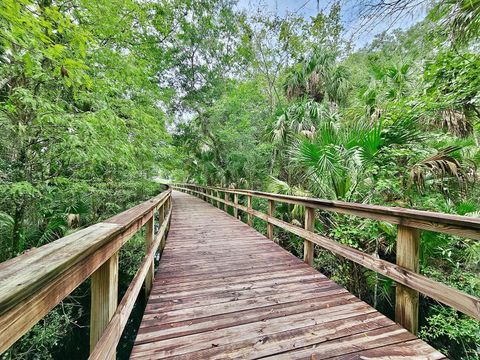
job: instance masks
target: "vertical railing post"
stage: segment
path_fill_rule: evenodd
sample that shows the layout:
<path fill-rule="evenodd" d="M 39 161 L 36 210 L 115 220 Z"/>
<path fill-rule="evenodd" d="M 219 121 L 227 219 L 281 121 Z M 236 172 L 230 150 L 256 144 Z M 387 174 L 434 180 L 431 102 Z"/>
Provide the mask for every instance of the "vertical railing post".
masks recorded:
<path fill-rule="evenodd" d="M 267 237 L 271 240 L 273 240 L 274 226 L 269 220 L 267 223 Z M 274 208 L 275 204 L 273 200 L 268 200 L 268 215 L 269 217 L 273 217 L 274 213 Z"/>
<path fill-rule="evenodd" d="M 220 194 L 218 190 L 216 192 L 216 197 L 219 198 L 220 198 Z M 221 204 L 219 200 L 217 200 L 217 208 L 220 208 L 220 204 Z"/>
<path fill-rule="evenodd" d="M 163 205 L 161 207 L 159 213 L 159 226 L 162 226 L 165 220 L 165 209 L 169 210 L 168 209 L 168 200 L 169 202 L 168 198 Z M 167 236 L 163 235 L 160 241 L 160 247 L 159 245 L 160 251 L 160 256 L 163 252 L 163 250 L 165 246 L 166 241 L 166 237 Z"/>
<path fill-rule="evenodd" d="M 304 262 L 310 265 L 311 266 L 313 265 L 314 249 L 314 243 L 305 239 L 304 240 Z M 306 207 L 305 210 L 305 229 L 309 231 L 314 231 L 315 217 L 315 210 L 314 208 Z"/>
<path fill-rule="evenodd" d="M 145 231 L 145 248 L 147 252 L 154 240 L 154 216 L 152 212 L 152 217 L 147 221 Z M 153 285 L 154 273 L 154 264 L 153 260 L 152 260 L 144 281 L 146 299 L 149 295 Z"/>
<path fill-rule="evenodd" d="M 416 291 L 397 282 L 396 289 L 395 320 L 407 330 L 416 335 L 418 330 L 419 293 Z M 419 273 L 419 245 L 420 233 L 418 229 L 408 227 L 402 225 L 398 225 L 397 232 L 397 246 L 396 261 L 397 265 L 414 272 Z"/>
<path fill-rule="evenodd" d="M 224 210 L 228 215 L 228 206 L 226 202 L 229 201 L 229 193 L 225 191 L 224 194 L 224 201 L 225 201 L 224 206 Z"/>
<path fill-rule="evenodd" d="M 117 307 L 118 303 L 118 261 L 119 257 L 117 251 L 102 265 L 92 274 L 91 281 L 91 299 L 90 322 L 90 351 L 92 351 L 105 330 Z M 116 358 L 113 355 L 112 359 Z"/>
<path fill-rule="evenodd" d="M 251 195 L 247 195 L 247 207 L 250 212 L 252 209 L 252 197 Z M 247 224 L 250 226 L 252 226 L 252 215 L 249 211 L 247 214 Z"/>
<path fill-rule="evenodd" d="M 238 208 L 237 210 L 238 202 L 238 194 L 236 193 L 234 193 L 234 207 L 233 211 L 235 219 L 238 219 Z"/>

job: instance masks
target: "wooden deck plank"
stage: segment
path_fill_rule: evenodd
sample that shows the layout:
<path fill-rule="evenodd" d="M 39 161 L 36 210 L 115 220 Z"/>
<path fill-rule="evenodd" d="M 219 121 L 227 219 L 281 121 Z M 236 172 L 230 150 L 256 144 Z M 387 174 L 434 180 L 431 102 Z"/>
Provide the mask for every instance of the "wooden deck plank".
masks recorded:
<path fill-rule="evenodd" d="M 145 321 L 142 327 L 139 331 L 139 334 L 147 334 L 151 336 L 153 332 L 162 331 L 154 336 L 156 340 L 160 340 L 168 338 L 175 337 L 177 333 L 188 334 L 197 333 L 201 331 L 212 330 L 264 320 L 284 316 L 295 313 L 306 312 L 311 310 L 344 305 L 352 301 L 352 295 L 347 293 L 334 298 L 328 297 L 325 299 L 321 299 L 314 297 L 301 302 L 297 300 L 289 302 L 245 310 L 237 311 L 232 317 L 232 313 L 226 313 L 218 314 L 206 317 L 197 317 L 194 319 L 187 319 L 182 321 L 170 322 L 162 320 L 160 326 L 158 319 L 153 318 L 150 322 Z M 143 339 L 140 335 L 137 343 L 141 343 Z"/>
<path fill-rule="evenodd" d="M 402 356 L 406 358 L 442 359 L 444 356 L 390 320 L 250 227 L 215 207 L 187 194 L 174 192 L 171 228 L 142 322 L 131 355 L 131 359 L 161 359 L 168 358 L 191 359 L 249 358 L 270 357 L 290 359 L 317 359 L 337 357 L 356 359 L 363 357 Z"/>
<path fill-rule="evenodd" d="M 317 304 L 309 306 L 308 300 L 310 300 L 306 294 L 302 294 L 294 298 L 282 299 L 282 301 L 278 299 L 269 297 L 260 299 L 256 298 L 240 301 L 236 301 L 187 309 L 183 309 L 166 312 L 160 315 L 156 314 L 146 314 L 144 321 L 159 319 L 164 323 L 169 323 L 181 321 L 188 321 L 192 319 L 207 318 L 225 314 L 229 314 L 234 317 L 243 315 L 245 310 L 253 310 L 260 314 L 265 307 L 267 311 L 274 312 L 273 307 L 277 305 L 290 304 L 293 302 L 298 312 L 302 312 L 301 305 L 307 311 L 319 308 L 321 309 L 323 304 L 330 307 L 340 304 L 340 302 L 348 292 L 341 293 L 337 290 L 326 292 L 322 296 L 319 294 L 312 294 L 317 301 Z M 336 304 L 328 302 L 328 298 L 338 300 Z M 351 297 L 349 303 L 354 301 Z M 300 307 L 297 305 L 301 303 Z"/>

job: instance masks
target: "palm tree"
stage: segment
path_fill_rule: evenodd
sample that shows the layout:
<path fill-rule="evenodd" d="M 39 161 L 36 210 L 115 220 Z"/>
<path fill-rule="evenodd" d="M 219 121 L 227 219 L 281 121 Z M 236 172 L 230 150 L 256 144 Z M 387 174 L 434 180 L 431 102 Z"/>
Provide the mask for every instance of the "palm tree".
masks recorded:
<path fill-rule="evenodd" d="M 343 125 L 336 120 L 324 121 L 312 140 L 305 138 L 298 140 L 293 151 L 293 161 L 303 168 L 306 180 L 311 180 L 313 191 L 319 196 L 328 198 L 350 200 L 354 196 L 358 183 L 362 180 L 361 176 L 366 163 L 373 160 L 383 143 L 382 136 L 382 126 L 380 122 L 372 128 L 369 124 L 357 123 L 350 125 Z"/>
<path fill-rule="evenodd" d="M 350 88 L 348 69 L 344 66 L 337 63 L 337 52 L 327 48 L 321 47 L 315 47 L 308 58 L 295 65 L 288 74 L 284 85 L 284 89 L 288 100 L 297 100 L 303 98 L 308 98 L 320 103 L 324 101 L 330 102 L 338 104 L 344 101 Z"/>
<path fill-rule="evenodd" d="M 302 134 L 308 137 L 314 136 L 316 129 L 329 112 L 336 112 L 340 103 L 344 102 L 350 88 L 348 69 L 337 62 L 337 52 L 326 48 L 316 47 L 312 52 L 309 58 L 302 61 L 294 66 L 287 75 L 284 85 L 284 89 L 287 99 L 291 101 L 290 105 L 279 115 L 272 131 L 273 139 L 277 144 L 286 145 L 291 139 L 292 135 Z"/>

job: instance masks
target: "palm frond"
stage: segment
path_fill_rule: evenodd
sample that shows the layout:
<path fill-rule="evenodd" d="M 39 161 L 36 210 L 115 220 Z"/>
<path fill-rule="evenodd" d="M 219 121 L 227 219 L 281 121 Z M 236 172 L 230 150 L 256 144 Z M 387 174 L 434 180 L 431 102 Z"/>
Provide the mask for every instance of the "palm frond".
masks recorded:
<path fill-rule="evenodd" d="M 465 177 L 465 172 L 460 162 L 451 154 L 461 149 L 459 148 L 461 147 L 451 146 L 439 150 L 438 153 L 414 165 L 410 171 L 410 178 L 412 182 L 416 184 L 419 189 L 423 189 L 425 186 L 425 181 L 428 175 L 430 175 L 437 179 L 443 179 L 449 177 L 457 179 L 460 185 L 464 185 L 466 176 Z"/>
<path fill-rule="evenodd" d="M 461 138 L 465 138 L 469 136 L 472 132 L 473 128 L 472 124 L 463 111 L 451 109 L 446 109 L 441 112 L 442 121 L 442 125 L 444 129 L 453 134 Z"/>
<path fill-rule="evenodd" d="M 59 217 L 54 217 L 50 219 L 46 227 L 43 231 L 37 242 L 36 246 L 38 247 L 58 239 L 63 236 L 68 230 L 68 225 L 66 219 L 63 217 L 57 216 Z"/>

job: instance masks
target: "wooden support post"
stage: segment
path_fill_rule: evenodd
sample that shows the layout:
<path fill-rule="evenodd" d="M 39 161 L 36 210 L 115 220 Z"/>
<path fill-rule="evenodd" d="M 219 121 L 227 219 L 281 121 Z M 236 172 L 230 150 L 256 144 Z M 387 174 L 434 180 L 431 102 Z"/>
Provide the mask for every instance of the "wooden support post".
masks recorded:
<path fill-rule="evenodd" d="M 267 225 L 267 237 L 271 240 L 273 240 L 274 226 L 272 223 L 268 222 Z M 275 204 L 273 200 L 268 200 L 268 215 L 269 217 L 273 217 L 274 215 L 274 208 Z"/>
<path fill-rule="evenodd" d="M 219 198 L 220 198 L 220 194 L 219 191 L 216 191 L 216 197 Z M 217 208 L 220 208 L 220 204 L 221 204 L 219 200 L 217 200 Z"/>
<path fill-rule="evenodd" d="M 419 293 L 412 289 L 401 284 L 397 283 L 396 288 L 395 321 L 416 336 L 418 330 Z M 419 272 L 419 245 L 420 233 L 418 229 L 412 228 L 406 226 L 398 225 L 397 230 L 397 246 L 396 261 L 397 265 L 417 273 Z"/>
<path fill-rule="evenodd" d="M 304 262 L 310 265 L 311 266 L 313 265 L 314 251 L 314 243 L 310 241 L 306 240 L 304 240 Z M 305 210 L 305 229 L 312 232 L 314 231 L 315 217 L 315 210 L 314 208 L 306 207 Z"/>
<path fill-rule="evenodd" d="M 224 207 L 224 211 L 228 213 L 228 206 L 226 202 L 229 201 L 229 194 L 230 193 L 224 192 L 224 198 L 225 202 Z"/>
<path fill-rule="evenodd" d="M 168 199 L 162 206 L 160 209 L 159 214 L 159 226 L 161 226 L 165 220 L 165 213 L 166 207 L 168 203 Z M 160 247 L 159 245 L 160 251 L 160 257 L 162 253 L 165 246 L 166 238 L 166 237 L 167 236 L 163 235 L 160 241 Z"/>
<path fill-rule="evenodd" d="M 90 328 L 90 352 L 93 350 L 96 344 L 101 337 L 110 320 L 114 314 L 118 304 L 117 295 L 118 297 L 118 252 L 116 252 L 102 265 L 91 275 L 91 293 Z"/>
<path fill-rule="evenodd" d="M 238 195 L 236 192 L 234 195 L 234 203 L 235 205 L 233 211 L 235 219 L 238 219 L 238 210 L 236 206 L 238 205 Z"/>
<path fill-rule="evenodd" d="M 252 197 L 251 195 L 247 195 L 247 206 L 248 210 L 252 210 Z M 247 215 L 247 224 L 250 226 L 252 226 L 253 222 L 252 221 L 252 216 L 249 212 Z"/>
<path fill-rule="evenodd" d="M 154 217 L 152 213 L 152 217 L 147 221 L 145 229 L 145 247 L 147 251 L 154 240 Z M 154 261 L 152 260 L 150 267 L 146 275 L 144 283 L 145 287 L 145 295 L 148 300 L 151 289 L 153 285 L 154 273 Z"/>
<path fill-rule="evenodd" d="M 167 205 L 164 211 L 164 216 L 166 216 L 165 214 L 172 210 L 173 207 L 171 195 L 170 195 L 167 201 Z M 171 224 L 167 224 L 166 233 L 168 232 L 170 225 Z M 166 240 L 166 234 L 165 236 L 165 242 Z"/>

